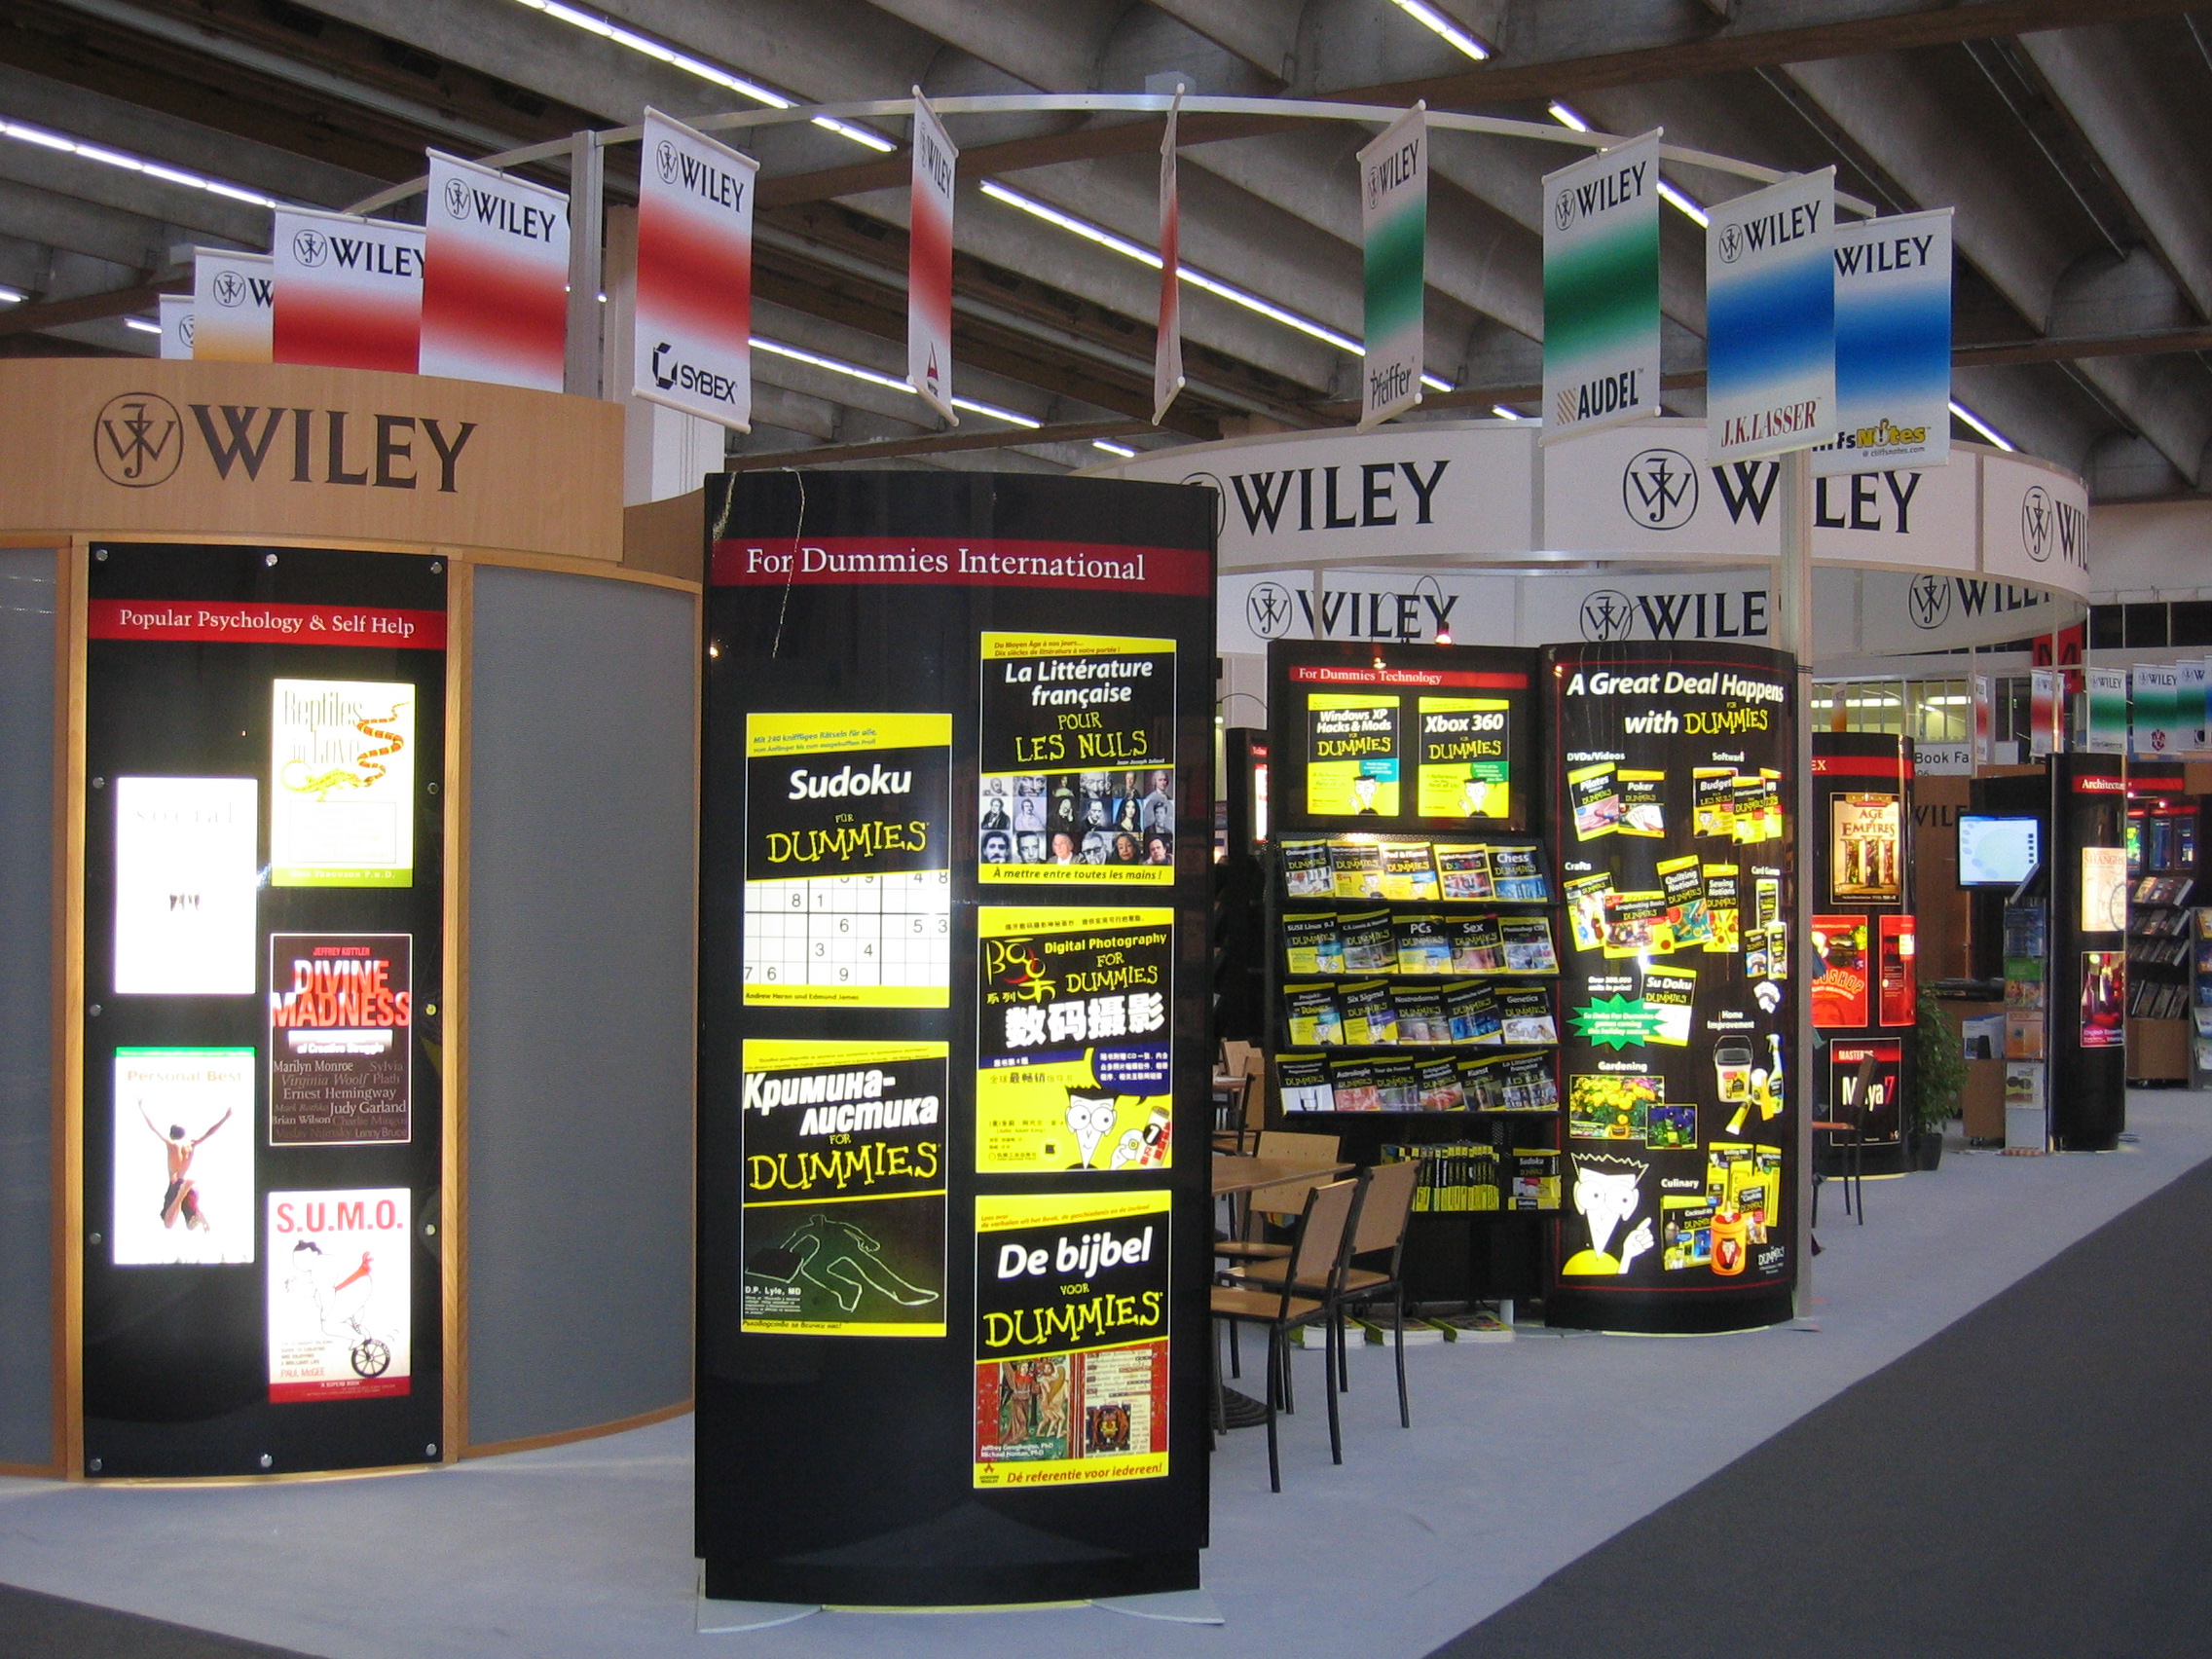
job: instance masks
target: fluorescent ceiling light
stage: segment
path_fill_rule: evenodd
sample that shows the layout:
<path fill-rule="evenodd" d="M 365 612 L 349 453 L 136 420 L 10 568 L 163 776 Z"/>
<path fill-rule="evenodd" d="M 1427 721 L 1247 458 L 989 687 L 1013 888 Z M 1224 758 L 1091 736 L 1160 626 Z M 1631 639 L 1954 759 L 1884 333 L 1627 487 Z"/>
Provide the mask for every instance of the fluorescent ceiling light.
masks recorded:
<path fill-rule="evenodd" d="M 1133 458 L 1137 453 L 1133 448 L 1104 440 L 1091 440 L 1091 447 L 1124 459 Z"/>
<path fill-rule="evenodd" d="M 1986 440 L 2003 451 L 2009 453 L 2014 451 L 2016 446 L 1958 401 L 1952 400 L 1948 406 L 1950 413 Z"/>
<path fill-rule="evenodd" d="M 1663 201 L 1679 210 L 1701 228 L 1709 226 L 1709 215 L 1700 204 L 1662 178 L 1656 188 Z M 1577 132 L 1590 132 L 1592 129 L 1588 121 L 1570 107 L 1554 99 L 1547 106 L 1548 113 L 1560 124 Z"/>
<path fill-rule="evenodd" d="M 1484 61 L 1491 55 L 1489 49 L 1455 20 L 1423 0 L 1394 0 L 1399 8 L 1473 60 Z"/>
<path fill-rule="evenodd" d="M 1527 419 L 1515 411 L 1500 404 L 1494 404 L 1492 413 L 1495 416 L 1511 422 L 1517 422 Z"/>
<path fill-rule="evenodd" d="M 752 336 L 750 342 L 754 349 L 903 394 L 913 395 L 913 387 L 906 383 L 857 364 L 760 336 Z M 1028 429 L 1036 429 L 1042 425 L 1040 421 L 1002 407 L 977 400 L 955 396 L 951 401 L 956 408 Z"/>
<path fill-rule="evenodd" d="M 22 301 L 28 296 L 25 292 L 12 287 L 0 286 L 0 304 L 15 304 Z"/>
<path fill-rule="evenodd" d="M 955 408 L 1001 421 L 1026 429 L 1035 429 L 1041 426 L 1041 422 L 1001 407 L 957 396 L 949 400 Z"/>
<path fill-rule="evenodd" d="M 159 335 L 162 331 L 159 323 L 132 316 L 128 316 L 123 319 L 126 327 L 134 331 Z"/>
<path fill-rule="evenodd" d="M 727 90 L 771 109 L 793 108 L 797 100 L 604 18 L 555 0 L 517 0 L 521 4 L 547 17 Z M 811 124 L 880 153 L 891 153 L 898 145 L 858 125 L 819 116 Z"/>
<path fill-rule="evenodd" d="M 0 136 L 60 153 L 71 154 L 101 165 L 161 179 L 166 182 L 260 206 L 274 207 L 279 204 L 275 199 L 223 180 L 211 178 L 17 121 L 0 119 Z"/>

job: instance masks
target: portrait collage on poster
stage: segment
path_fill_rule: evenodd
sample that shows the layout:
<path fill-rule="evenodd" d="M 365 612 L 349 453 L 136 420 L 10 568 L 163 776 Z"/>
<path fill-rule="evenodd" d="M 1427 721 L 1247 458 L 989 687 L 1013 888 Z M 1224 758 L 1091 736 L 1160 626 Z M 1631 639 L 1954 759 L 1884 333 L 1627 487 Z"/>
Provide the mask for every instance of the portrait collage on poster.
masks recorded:
<path fill-rule="evenodd" d="M 393 889 L 414 885 L 417 688 L 411 683 L 278 678 L 270 685 L 271 746 L 266 775 L 240 778 L 126 776 L 115 779 L 114 986 L 118 994 L 248 998 L 266 984 L 266 1047 L 121 1047 L 113 1052 L 111 1264 L 120 1268 L 249 1264 L 265 1249 L 267 1381 L 272 1403 L 405 1395 L 411 1387 L 411 1192 L 404 1186 L 259 1191 L 257 1096 L 266 1083 L 268 1147 L 328 1149 L 409 1144 L 413 1138 L 414 937 L 406 933 L 260 932 L 260 826 L 265 791 L 269 829 L 266 880 L 273 889 Z"/>
<path fill-rule="evenodd" d="M 1593 1287 L 1740 1284 L 1782 1275 L 1788 1260 L 1781 1214 L 1788 1122 L 1790 838 L 1778 745 L 1788 687 L 1779 674 L 1744 667 L 1665 676 L 1573 671 L 1561 686 L 1563 891 L 1566 903 L 1566 1179 L 1562 1275 Z M 1854 867 L 1878 880 L 1886 867 L 1878 849 Z"/>
<path fill-rule="evenodd" d="M 742 1044 L 742 1332 L 944 1340 L 952 1272 L 969 1269 L 954 1229 L 971 1228 L 976 1280 L 974 1485 L 993 1488 L 1143 1479 L 1166 1474 L 1170 1201 L 1166 1191 L 1084 1191 L 1086 1174 L 1170 1169 L 1173 1158 L 1171 1026 L 1176 847 L 1175 641 L 1158 638 L 992 631 L 977 636 L 976 793 L 954 800 L 953 714 L 838 713 L 748 715 L 743 975 L 745 1003 L 824 1010 L 819 1038 Z M 921 1041 L 885 1036 L 870 1010 L 949 1010 L 955 966 L 954 860 L 970 858 L 986 902 L 975 908 L 976 1039 L 973 1174 L 1040 1177 L 1041 1191 L 978 1196 L 973 1217 L 954 1214 L 947 1175 L 954 1100 L 950 1033 Z"/>

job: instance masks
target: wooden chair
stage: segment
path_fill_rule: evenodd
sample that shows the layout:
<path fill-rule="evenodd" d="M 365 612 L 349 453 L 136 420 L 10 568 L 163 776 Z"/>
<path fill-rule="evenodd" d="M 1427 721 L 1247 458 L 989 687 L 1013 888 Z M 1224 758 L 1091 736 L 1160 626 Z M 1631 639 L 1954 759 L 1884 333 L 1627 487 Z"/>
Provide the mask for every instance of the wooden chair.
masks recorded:
<path fill-rule="evenodd" d="M 1341 1335 L 1329 1315 L 1347 1263 L 1361 1182 L 1346 1180 L 1317 1186 L 1308 1194 L 1287 1272 L 1276 1287 L 1218 1286 L 1211 1291 L 1211 1316 L 1228 1322 L 1233 1332 L 1242 1323 L 1266 1325 L 1269 1333 L 1266 1400 L 1271 1491 L 1281 1492 L 1276 1414 L 1289 1406 L 1288 1332 L 1301 1326 L 1321 1323 L 1332 1375 Z M 1336 1387 L 1326 1387 L 1333 1461 L 1342 1464 L 1342 1432 Z M 1215 1372 L 1215 1421 L 1222 1420 L 1218 1363 Z M 1314 1284 L 1319 1294 L 1301 1294 L 1301 1285 Z"/>
<path fill-rule="evenodd" d="M 1265 1240 L 1263 1232 L 1269 1218 L 1279 1226 L 1287 1223 L 1312 1188 L 1335 1179 L 1333 1173 L 1323 1173 L 1307 1180 L 1268 1187 L 1251 1197 L 1238 1236 L 1216 1241 L 1215 1255 L 1236 1261 L 1281 1260 L 1292 1252 L 1289 1244 Z M 1317 1165 L 1333 1165 L 1341 1161 L 1341 1137 L 1322 1134 L 1262 1130 L 1254 1138 L 1258 1157 L 1309 1161 Z"/>
<path fill-rule="evenodd" d="M 1230 1043 L 1224 1047 L 1242 1051 L 1235 1074 L 1240 1082 L 1234 1091 L 1217 1084 L 1215 1093 L 1216 1111 L 1213 1151 L 1249 1155 L 1255 1146 L 1266 1115 L 1266 1058 L 1247 1045 Z"/>
<path fill-rule="evenodd" d="M 1404 1245 L 1421 1170 L 1418 1160 L 1406 1160 L 1360 1171 L 1362 1190 L 1339 1288 L 1332 1297 L 1319 1283 L 1293 1283 L 1288 1289 L 1323 1296 L 1330 1305 L 1336 1388 L 1348 1390 L 1348 1374 L 1342 1326 L 1347 1308 L 1368 1307 L 1387 1297 L 1392 1305 L 1396 1375 L 1402 1426 L 1410 1429 L 1410 1407 L 1404 1360 Z M 1242 1283 L 1279 1287 L 1289 1264 L 1274 1261 L 1252 1263 L 1237 1272 Z M 1386 1264 L 1365 1269 L 1351 1264 L 1386 1254 Z"/>

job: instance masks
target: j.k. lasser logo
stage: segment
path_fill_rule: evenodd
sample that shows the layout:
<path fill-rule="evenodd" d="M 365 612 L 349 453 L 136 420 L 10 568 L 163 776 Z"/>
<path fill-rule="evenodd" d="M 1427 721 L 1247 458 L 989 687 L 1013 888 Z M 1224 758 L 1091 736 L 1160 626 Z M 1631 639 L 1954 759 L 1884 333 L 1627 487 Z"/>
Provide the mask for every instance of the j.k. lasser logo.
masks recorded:
<path fill-rule="evenodd" d="M 160 486 L 178 474 L 189 450 L 199 449 L 221 482 L 319 484 L 459 493 L 459 462 L 478 428 L 476 423 L 424 416 L 280 407 L 189 403 L 190 421 L 165 396 L 135 390 L 111 397 L 94 418 L 92 436 L 95 462 L 103 476 L 120 487 L 138 489 Z"/>

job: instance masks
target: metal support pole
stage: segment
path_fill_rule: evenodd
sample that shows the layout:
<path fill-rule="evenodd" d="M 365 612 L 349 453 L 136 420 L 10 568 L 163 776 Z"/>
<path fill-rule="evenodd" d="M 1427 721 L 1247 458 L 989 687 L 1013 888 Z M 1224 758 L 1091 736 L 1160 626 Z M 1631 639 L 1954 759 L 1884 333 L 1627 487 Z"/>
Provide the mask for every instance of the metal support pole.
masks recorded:
<path fill-rule="evenodd" d="M 597 399 L 602 393 L 602 308 L 599 299 L 602 287 L 605 152 L 601 133 L 588 129 L 575 133 L 571 141 L 570 255 L 564 391 Z"/>
<path fill-rule="evenodd" d="M 1803 1318 L 1812 1307 L 1811 1209 L 1816 1088 L 1808 983 L 1812 969 L 1810 914 L 1814 904 L 1811 721 L 1814 641 L 1812 564 L 1813 488 L 1808 450 L 1786 453 L 1780 461 L 1783 540 L 1776 579 L 1776 648 L 1795 656 L 1792 756 L 1788 791 L 1794 827 L 1788 951 L 1796 1027 L 1790 1045 L 1793 1075 L 1788 1081 L 1788 1094 L 1794 1107 L 1795 1215 L 1792 1243 L 1795 1254 L 1794 1309 Z"/>

